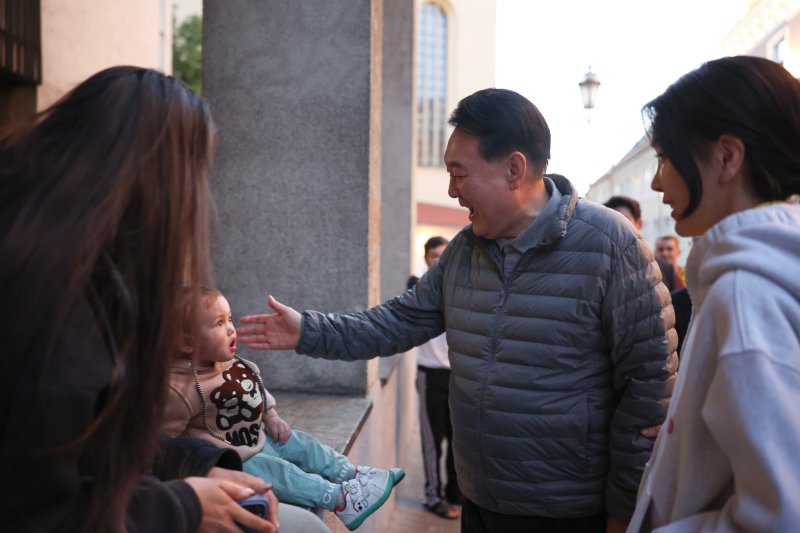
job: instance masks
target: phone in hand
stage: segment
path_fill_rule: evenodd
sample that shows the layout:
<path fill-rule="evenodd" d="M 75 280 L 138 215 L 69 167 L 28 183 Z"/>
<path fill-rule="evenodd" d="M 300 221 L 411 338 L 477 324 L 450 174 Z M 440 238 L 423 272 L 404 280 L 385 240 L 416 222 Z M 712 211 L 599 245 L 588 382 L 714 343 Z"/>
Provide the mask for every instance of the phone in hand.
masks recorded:
<path fill-rule="evenodd" d="M 237 501 L 242 507 L 263 519 L 269 519 L 269 502 L 263 494 L 255 494 L 245 499 Z M 237 524 L 245 533 L 259 533 L 252 529 L 238 524 Z"/>

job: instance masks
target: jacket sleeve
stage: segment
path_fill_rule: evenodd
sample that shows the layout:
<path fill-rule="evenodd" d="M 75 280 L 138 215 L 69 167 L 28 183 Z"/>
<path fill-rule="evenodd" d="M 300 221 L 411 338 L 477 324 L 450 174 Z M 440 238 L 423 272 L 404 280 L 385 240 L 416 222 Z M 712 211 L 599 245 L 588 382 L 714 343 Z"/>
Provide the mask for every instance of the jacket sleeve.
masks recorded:
<path fill-rule="evenodd" d="M 241 457 L 235 450 L 218 446 L 205 440 L 189 437 L 179 437 L 173 438 L 163 433 L 160 442 L 159 452 L 153 467 L 153 474 L 162 480 L 168 480 L 179 479 L 191 476 L 206 476 L 212 467 L 217 467 L 241 471 L 242 467 Z"/>
<path fill-rule="evenodd" d="M 420 345 L 444 331 L 444 324 L 442 296 L 442 282 L 448 254 L 447 249 L 441 259 L 421 277 L 415 286 L 391 300 L 362 312 L 343 314 L 325 314 L 314 311 L 303 312 L 300 340 L 296 348 L 297 353 L 330 359 L 352 360 L 367 359 L 378 356 L 387 356 L 406 351 L 412 347 Z"/>
<path fill-rule="evenodd" d="M 138 487 L 129 505 L 126 524 L 128 531 L 132 533 L 139 532 L 145 533 L 155 531 L 162 531 L 189 532 L 196 531 L 200 525 L 202 516 L 202 510 L 199 499 L 194 491 L 186 482 L 179 480 L 163 482 L 152 476 L 146 476 L 141 479 Z"/>
<path fill-rule="evenodd" d="M 50 342 L 52 326 L 47 324 L 41 335 L 41 344 L 30 349 L 7 397 L 22 400 L 14 404 L 7 402 L 0 409 L 0 430 L 4 433 L 0 443 L 0 488 L 0 531 L 85 531 L 91 495 L 98 490 L 95 480 L 93 450 L 115 453 L 108 445 L 95 440 L 81 441 L 81 437 L 93 423 L 106 398 L 113 364 L 88 305 L 80 301 L 52 341 L 54 346 L 50 357 L 44 357 L 46 343 Z M 134 532 L 168 531 L 173 532 L 195 531 L 200 524 L 201 514 L 200 502 L 191 487 L 182 480 L 164 481 L 152 475 L 143 475 L 138 480 L 124 518 L 128 530 Z"/>
<path fill-rule="evenodd" d="M 729 277 L 718 278 L 703 302 L 703 313 L 714 318 L 714 337 L 722 346 L 697 343 L 694 348 L 706 347 L 706 352 L 694 351 L 695 356 L 717 357 L 713 372 L 703 384 L 704 392 L 702 404 L 696 414 L 730 466 L 734 490 L 725 492 L 725 499 L 718 498 L 718 505 L 687 516 L 657 530 L 667 532 L 699 531 L 797 531 L 800 519 L 800 462 L 797 451 L 800 440 L 800 418 L 797 411 L 800 386 L 800 339 L 798 335 L 798 301 L 791 291 L 749 273 L 740 271 Z"/>
<path fill-rule="evenodd" d="M 89 495 L 95 490 L 93 474 L 83 468 L 79 453 L 54 453 L 52 449 L 70 442 L 84 431 L 94 418 L 96 396 L 90 391 L 64 387 L 39 387 L 37 391 L 20 387 L 18 391 L 24 391 L 46 409 L 21 410 L 9 418 L 10 425 L 19 431 L 16 441 L 4 440 L 1 447 L 5 458 L 14 458 L 0 467 L 2 486 L 15 489 L 0 491 L 0 513 L 3 517 L 1 529 L 11 531 L 85 531 L 89 505 Z M 139 479 L 125 517 L 127 529 L 132 532 L 166 531 L 179 532 L 195 531 L 200 524 L 201 514 L 200 502 L 191 487 L 182 480 L 165 482 L 150 474 Z M 40 439 L 43 434 L 51 440 Z M 33 423 L 25 417 L 32 417 Z"/>
<path fill-rule="evenodd" d="M 709 428 L 714 440 L 722 449 L 732 467 L 735 490 L 718 508 L 690 515 L 657 529 L 659 533 L 730 531 L 794 531 L 800 521 L 800 507 L 797 503 L 800 492 L 800 462 L 797 457 L 797 444 L 800 440 L 800 420 L 797 415 L 797 392 L 800 388 L 800 367 L 787 365 L 772 354 L 750 351 L 723 355 L 711 382 L 700 414 Z M 785 320 L 777 317 L 776 323 Z"/>
<path fill-rule="evenodd" d="M 176 383 L 176 378 L 173 377 L 170 383 L 162 421 L 161 430 L 168 435 L 172 437 L 177 437 L 183 434 L 193 416 L 192 407 L 188 400 L 181 391 L 180 383 Z"/>
<path fill-rule="evenodd" d="M 629 520 L 633 512 L 639 483 L 646 463 L 650 456 L 654 440 L 640 435 L 641 429 L 662 424 L 666 414 L 677 367 L 677 336 L 674 329 L 674 319 L 669 292 L 661 281 L 660 271 L 647 244 L 637 235 L 633 241 L 629 240 L 623 248 L 618 248 L 613 261 L 603 306 L 603 320 L 613 371 L 613 385 L 618 399 L 609 430 L 609 444 L 610 466 L 606 481 L 606 504 L 608 514 L 622 520 Z"/>

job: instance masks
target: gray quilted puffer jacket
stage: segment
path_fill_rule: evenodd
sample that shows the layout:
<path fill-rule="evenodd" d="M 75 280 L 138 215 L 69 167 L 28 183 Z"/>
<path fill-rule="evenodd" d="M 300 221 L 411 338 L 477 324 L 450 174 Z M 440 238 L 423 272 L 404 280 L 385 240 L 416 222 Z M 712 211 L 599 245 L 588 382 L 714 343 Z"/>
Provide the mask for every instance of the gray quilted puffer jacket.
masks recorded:
<path fill-rule="evenodd" d="M 524 232 L 504 245 L 515 247 L 518 260 L 511 267 L 497 241 L 476 237 L 468 226 L 451 241 L 441 259 L 408 292 L 362 313 L 324 315 L 313 311 L 304 312 L 298 353 L 348 361 L 407 351 L 446 330 L 452 368 L 450 398 L 456 465 L 463 494 L 478 506 L 498 513 L 550 517 L 581 517 L 605 512 L 626 521 L 633 512 L 638 483 L 654 442 L 640 435 L 640 430 L 663 422 L 677 369 L 676 338 L 671 300 L 649 247 L 624 217 L 598 204 L 580 198 L 566 178 L 549 174 L 545 179 L 551 197 L 544 211 Z"/>

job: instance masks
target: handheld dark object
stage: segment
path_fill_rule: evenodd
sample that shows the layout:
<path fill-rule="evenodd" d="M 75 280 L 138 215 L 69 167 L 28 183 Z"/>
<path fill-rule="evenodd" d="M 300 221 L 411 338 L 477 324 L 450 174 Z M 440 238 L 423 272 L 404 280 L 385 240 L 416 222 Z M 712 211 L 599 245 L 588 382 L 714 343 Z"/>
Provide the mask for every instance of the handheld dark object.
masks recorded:
<path fill-rule="evenodd" d="M 262 494 L 255 494 L 238 502 L 242 507 L 263 519 L 269 519 L 269 503 L 266 497 Z M 258 533 L 257 531 L 241 525 L 237 524 L 245 533 Z"/>

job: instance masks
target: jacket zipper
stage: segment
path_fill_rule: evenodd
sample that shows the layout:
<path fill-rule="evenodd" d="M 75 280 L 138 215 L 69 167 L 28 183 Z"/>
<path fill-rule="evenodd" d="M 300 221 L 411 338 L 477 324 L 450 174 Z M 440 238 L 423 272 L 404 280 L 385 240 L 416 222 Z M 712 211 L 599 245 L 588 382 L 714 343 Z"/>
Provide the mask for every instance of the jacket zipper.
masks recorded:
<path fill-rule="evenodd" d="M 484 423 L 485 403 L 485 395 L 491 368 L 493 367 L 495 356 L 499 343 L 499 331 L 500 321 L 504 313 L 506 304 L 508 297 L 509 281 L 501 267 L 501 275 L 503 282 L 503 286 L 501 290 L 499 303 L 495 315 L 495 321 L 492 334 L 491 347 L 487 364 L 487 370 L 484 374 L 481 381 L 481 389 L 479 405 L 479 417 L 478 426 L 480 433 L 478 441 L 481 461 L 482 479 L 484 487 L 484 491 L 494 499 L 489 489 L 487 481 L 487 466 L 485 462 L 484 443 L 484 435 L 485 427 Z"/>

